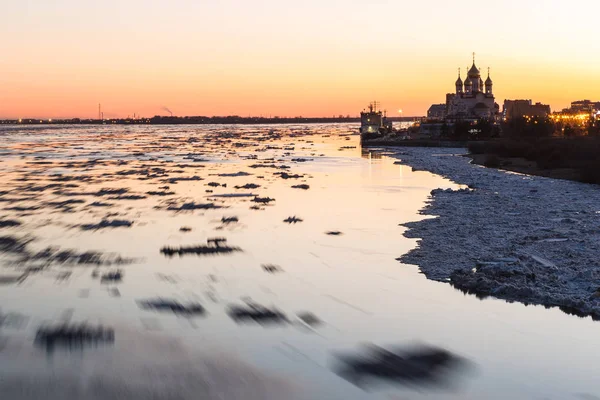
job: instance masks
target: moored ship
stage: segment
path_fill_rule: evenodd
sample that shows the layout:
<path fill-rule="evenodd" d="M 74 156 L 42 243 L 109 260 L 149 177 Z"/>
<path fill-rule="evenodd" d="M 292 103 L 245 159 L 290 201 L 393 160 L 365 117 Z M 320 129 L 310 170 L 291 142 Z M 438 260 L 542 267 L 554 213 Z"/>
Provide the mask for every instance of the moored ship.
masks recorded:
<path fill-rule="evenodd" d="M 368 107 L 368 111 L 361 111 L 361 124 L 360 128 L 361 140 L 376 138 L 393 132 L 392 122 L 387 119 L 386 112 L 378 109 L 378 102 L 371 102 Z"/>

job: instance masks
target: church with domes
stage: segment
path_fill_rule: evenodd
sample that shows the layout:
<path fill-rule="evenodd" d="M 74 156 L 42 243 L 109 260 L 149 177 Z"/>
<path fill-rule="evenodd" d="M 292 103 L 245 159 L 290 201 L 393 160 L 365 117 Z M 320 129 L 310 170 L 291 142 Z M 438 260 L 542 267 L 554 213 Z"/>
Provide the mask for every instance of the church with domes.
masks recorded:
<path fill-rule="evenodd" d="M 495 101 L 493 90 L 493 83 L 488 70 L 488 75 L 485 83 L 481 77 L 480 71 L 475 64 L 475 57 L 473 54 L 473 63 L 464 80 L 461 79 L 460 68 L 458 78 L 455 84 L 456 92 L 446 95 L 446 104 L 447 118 L 452 119 L 494 119 L 499 115 L 500 107 Z"/>

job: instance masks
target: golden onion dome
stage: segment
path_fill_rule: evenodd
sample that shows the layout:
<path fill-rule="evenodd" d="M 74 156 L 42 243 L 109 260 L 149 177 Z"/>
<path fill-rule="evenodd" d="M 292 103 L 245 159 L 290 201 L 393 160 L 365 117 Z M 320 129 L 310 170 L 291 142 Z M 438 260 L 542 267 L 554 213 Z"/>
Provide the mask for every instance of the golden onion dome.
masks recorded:
<path fill-rule="evenodd" d="M 471 68 L 468 72 L 468 76 L 472 78 L 479 78 L 480 74 L 480 72 L 478 68 L 476 67 L 474 63 L 473 64 Z"/>

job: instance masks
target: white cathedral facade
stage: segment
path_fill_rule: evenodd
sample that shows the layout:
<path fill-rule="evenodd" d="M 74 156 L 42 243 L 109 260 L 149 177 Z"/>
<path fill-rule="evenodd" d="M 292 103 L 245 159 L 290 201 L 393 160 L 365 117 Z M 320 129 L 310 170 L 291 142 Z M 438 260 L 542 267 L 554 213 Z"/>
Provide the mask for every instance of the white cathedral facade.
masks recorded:
<path fill-rule="evenodd" d="M 446 105 L 446 113 L 448 118 L 455 119 L 478 119 L 482 118 L 489 119 L 495 119 L 499 114 L 500 109 L 493 94 L 493 83 L 489 75 L 489 68 L 487 78 L 485 82 L 481 78 L 480 70 L 476 67 L 474 56 L 473 63 L 464 81 L 461 78 L 459 68 L 459 75 L 455 85 L 456 89 L 455 93 L 447 94 Z"/>

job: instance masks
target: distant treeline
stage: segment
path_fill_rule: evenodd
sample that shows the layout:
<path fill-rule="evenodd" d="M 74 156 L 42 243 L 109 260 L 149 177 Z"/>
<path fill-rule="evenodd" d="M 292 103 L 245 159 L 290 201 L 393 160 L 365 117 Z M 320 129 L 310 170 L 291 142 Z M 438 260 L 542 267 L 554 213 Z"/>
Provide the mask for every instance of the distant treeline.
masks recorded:
<path fill-rule="evenodd" d="M 200 116 L 173 117 L 167 116 L 156 116 L 149 119 L 149 124 L 275 124 L 298 123 L 345 123 L 360 122 L 360 118 L 348 117 L 252 117 L 230 116 L 212 116 L 214 117 Z"/>
<path fill-rule="evenodd" d="M 171 116 L 155 116 L 151 118 L 141 118 L 133 119 L 129 118 L 109 119 L 100 120 L 98 119 L 81 119 L 77 118 L 71 119 L 32 119 L 10 120 L 0 120 L 0 124 L 20 124 L 35 125 L 58 124 L 107 124 L 130 125 L 148 125 L 195 124 L 282 124 L 305 123 L 359 123 L 361 118 L 355 117 L 345 117 L 341 116 L 337 117 L 252 117 L 230 116 L 187 116 L 183 117 Z M 393 121 L 411 121 L 416 118 L 410 117 L 396 118 L 388 118 Z"/>
<path fill-rule="evenodd" d="M 536 163 L 538 167 L 545 170 L 562 169 L 571 169 L 577 172 L 578 176 L 577 180 L 588 183 L 600 184 L 600 136 L 581 136 L 577 137 L 506 138 L 476 142 L 471 142 L 468 147 L 471 154 L 483 154 L 487 156 L 484 165 L 495 168 L 502 167 L 504 158 L 522 158 Z"/>
<path fill-rule="evenodd" d="M 521 158 L 535 163 L 537 167 L 545 171 L 567 169 L 574 171 L 577 181 L 600 184 L 600 120 L 596 119 L 563 121 L 545 117 L 519 117 L 496 124 L 483 120 L 474 123 L 458 122 L 452 126 L 444 124 L 441 136 L 453 141 L 467 141 L 470 152 L 475 155 L 482 154 L 486 156 L 484 166 L 499 168 L 510 164 L 509 158 Z"/>
<path fill-rule="evenodd" d="M 596 119 L 591 119 L 579 121 L 572 121 L 554 120 L 548 117 L 518 117 L 499 123 L 495 123 L 486 119 L 482 119 L 474 122 L 468 121 L 457 121 L 451 124 L 444 122 L 440 128 L 440 137 L 444 139 L 462 141 L 485 140 L 502 137 L 504 138 L 527 139 L 557 137 L 600 136 L 600 120 Z"/>

